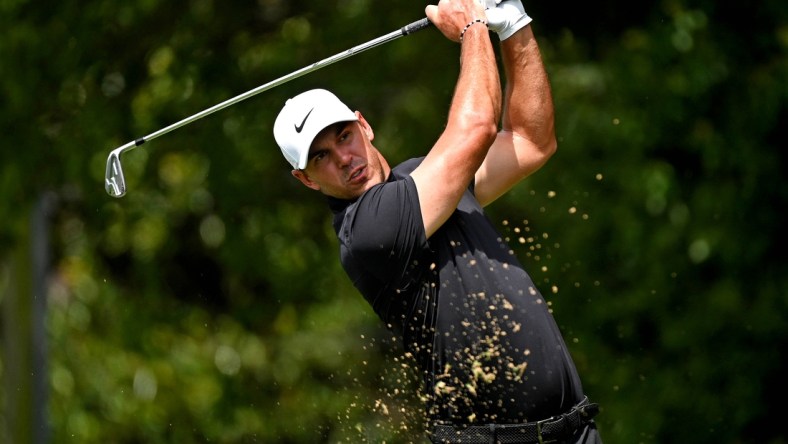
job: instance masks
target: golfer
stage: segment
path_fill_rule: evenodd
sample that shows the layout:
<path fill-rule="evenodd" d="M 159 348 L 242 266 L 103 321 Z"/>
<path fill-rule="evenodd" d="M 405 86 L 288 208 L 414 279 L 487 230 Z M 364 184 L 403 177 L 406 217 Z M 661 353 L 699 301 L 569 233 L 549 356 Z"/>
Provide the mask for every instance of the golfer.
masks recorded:
<path fill-rule="evenodd" d="M 383 322 L 401 338 L 405 347 L 418 361 L 428 395 L 429 437 L 434 443 L 601 443 L 593 418 L 599 409 L 584 394 L 577 370 L 542 294 L 482 210 L 544 164 L 556 150 L 552 96 L 529 18 L 519 0 L 488 1 L 487 9 L 475 0 L 443 0 L 425 8 L 428 19 L 449 39 L 460 44 L 460 69 L 445 129 L 426 156 L 405 161 L 392 169 L 374 144 L 374 129 L 359 111 L 353 111 L 330 92 L 320 89 L 307 91 L 288 100 L 274 123 L 274 136 L 298 181 L 327 196 L 340 246 L 341 262 L 349 277 Z M 506 87 L 503 93 L 489 31 L 494 31 L 500 40 Z"/>

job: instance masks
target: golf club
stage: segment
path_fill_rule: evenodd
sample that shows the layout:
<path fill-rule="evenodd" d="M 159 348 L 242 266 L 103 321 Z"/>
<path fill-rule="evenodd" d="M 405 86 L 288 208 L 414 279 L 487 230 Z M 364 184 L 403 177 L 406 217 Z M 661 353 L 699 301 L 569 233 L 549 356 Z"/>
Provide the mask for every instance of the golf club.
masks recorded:
<path fill-rule="evenodd" d="M 215 105 L 200 112 L 138 139 L 121 146 L 110 152 L 107 162 L 105 178 L 105 189 L 109 195 L 118 198 L 126 194 L 127 188 L 121 164 L 121 154 L 167 133 L 234 104 L 289 81 L 369 49 L 410 34 L 432 25 L 427 18 L 423 19 L 413 22 L 397 30 L 312 64 Z"/>

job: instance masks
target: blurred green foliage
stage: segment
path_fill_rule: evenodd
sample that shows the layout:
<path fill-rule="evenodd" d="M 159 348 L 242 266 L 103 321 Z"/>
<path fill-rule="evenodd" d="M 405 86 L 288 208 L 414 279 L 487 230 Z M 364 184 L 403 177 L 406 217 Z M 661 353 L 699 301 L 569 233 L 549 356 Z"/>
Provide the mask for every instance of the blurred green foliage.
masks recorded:
<path fill-rule="evenodd" d="M 294 181 L 270 134 L 274 116 L 287 98 L 313 86 L 331 89 L 364 114 L 375 130 L 375 143 L 394 162 L 425 153 L 442 130 L 458 67 L 458 48 L 430 29 L 350 58 L 213 115 L 123 155 L 130 193 L 120 200 L 107 196 L 102 185 L 108 151 L 268 81 L 422 18 L 425 3 L 353 1 L 212 1 L 71 2 L 0 0 L 0 98 L 0 138 L 0 302 L 7 314 L 30 272 L 19 260 L 30 247 L 30 214 L 41 195 L 54 191 L 58 202 L 51 218 L 51 275 L 46 281 L 47 415 L 53 443 L 278 442 L 423 442 L 423 422 L 412 368 L 343 274 L 325 200 Z M 788 335 L 788 272 L 781 234 L 788 194 L 784 181 L 788 84 L 788 4 L 775 0 L 743 5 L 694 0 L 630 3 L 614 1 L 526 4 L 550 74 L 556 104 L 559 151 L 549 164 L 489 210 L 549 299 L 579 367 L 588 394 L 603 406 L 598 423 L 606 443 L 786 443 L 780 419 Z M 14 405 L 10 344 L 22 343 L 29 331 L 13 331 L 5 321 L 3 331 L 0 442 L 27 442 L 29 432 L 9 420 L 30 402 Z"/>

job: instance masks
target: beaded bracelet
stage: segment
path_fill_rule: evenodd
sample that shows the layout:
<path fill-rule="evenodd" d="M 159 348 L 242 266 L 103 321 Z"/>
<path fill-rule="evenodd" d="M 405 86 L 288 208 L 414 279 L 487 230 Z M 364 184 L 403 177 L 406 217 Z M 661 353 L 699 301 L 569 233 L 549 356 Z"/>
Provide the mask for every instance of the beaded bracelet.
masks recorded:
<path fill-rule="evenodd" d="M 465 32 L 473 25 L 477 23 L 481 23 L 487 26 L 487 24 L 486 20 L 482 19 L 475 19 L 466 25 L 460 34 L 459 39 L 460 43 L 462 43 Z"/>

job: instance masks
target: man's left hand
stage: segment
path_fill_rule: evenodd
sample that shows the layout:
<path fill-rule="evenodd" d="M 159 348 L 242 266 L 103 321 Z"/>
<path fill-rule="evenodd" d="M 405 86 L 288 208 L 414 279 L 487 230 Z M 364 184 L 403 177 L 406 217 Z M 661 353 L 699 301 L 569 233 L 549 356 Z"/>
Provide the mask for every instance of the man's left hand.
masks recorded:
<path fill-rule="evenodd" d="M 510 37 L 519 30 L 531 23 L 532 19 L 525 13 L 521 0 L 479 0 L 485 3 L 486 10 L 485 11 L 489 29 L 497 33 L 501 42 Z"/>

